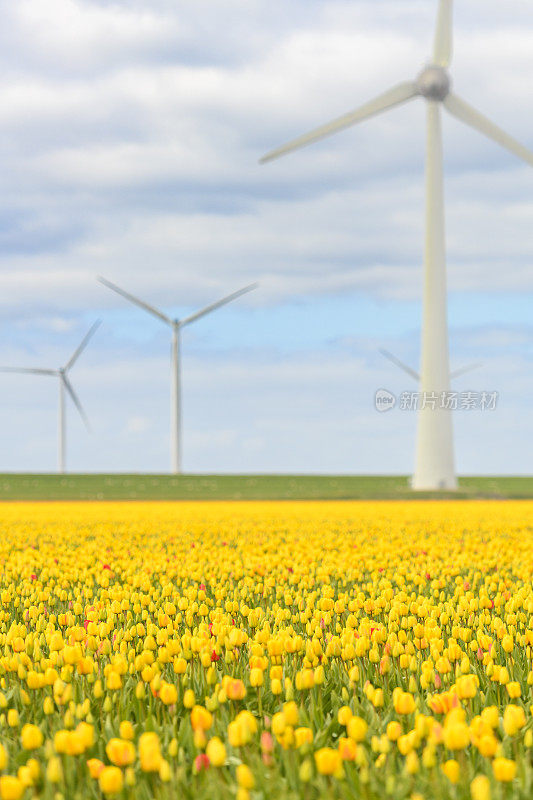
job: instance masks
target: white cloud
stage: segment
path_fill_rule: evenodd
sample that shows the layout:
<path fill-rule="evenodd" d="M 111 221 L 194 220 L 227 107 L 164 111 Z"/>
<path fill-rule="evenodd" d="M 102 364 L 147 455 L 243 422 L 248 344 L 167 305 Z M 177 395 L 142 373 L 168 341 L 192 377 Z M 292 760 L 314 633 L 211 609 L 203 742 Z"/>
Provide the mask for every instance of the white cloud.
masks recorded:
<path fill-rule="evenodd" d="M 16 4 L 5 0 L 2 4 L 5 38 L 15 42 L 31 65 L 42 68 L 59 69 L 68 77 L 67 65 L 73 70 L 97 68 L 103 63 L 109 68 L 119 60 L 137 53 L 149 54 L 168 44 L 179 30 L 177 15 L 166 14 L 160 9 L 152 13 L 148 5 L 143 9 L 130 9 L 125 6 L 121 7 L 116 3 L 99 4 L 82 0 L 50 0 L 44 5 L 38 0 L 19 0 Z"/>
<path fill-rule="evenodd" d="M 142 416 L 130 416 L 126 422 L 126 434 L 142 434 L 146 432 L 151 428 L 152 424 L 151 420 L 149 418 Z"/>

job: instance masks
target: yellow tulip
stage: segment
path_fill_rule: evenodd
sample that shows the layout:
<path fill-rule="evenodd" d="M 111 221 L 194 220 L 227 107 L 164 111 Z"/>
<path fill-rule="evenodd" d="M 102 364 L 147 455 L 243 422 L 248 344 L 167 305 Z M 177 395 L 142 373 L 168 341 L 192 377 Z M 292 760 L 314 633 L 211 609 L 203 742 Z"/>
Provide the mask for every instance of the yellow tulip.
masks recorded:
<path fill-rule="evenodd" d="M 9 709 L 7 715 L 7 720 L 8 726 L 13 728 L 18 727 L 19 723 L 19 715 L 17 709 Z"/>
<path fill-rule="evenodd" d="M 400 714 L 405 715 L 412 713 L 416 708 L 413 696 L 408 692 L 404 692 L 400 690 L 399 692 L 395 693 L 393 699 L 395 711 Z"/>
<path fill-rule="evenodd" d="M 317 770 L 321 775 L 336 775 L 342 767 L 342 759 L 339 751 L 328 747 L 324 747 L 315 752 L 314 756 Z"/>
<path fill-rule="evenodd" d="M 493 768 L 493 773 L 496 780 L 502 782 L 509 782 L 513 781 L 516 774 L 516 770 L 517 766 L 515 761 L 501 757 L 499 758 L 495 758 L 492 764 Z"/>
<path fill-rule="evenodd" d="M 451 783 L 455 784 L 459 781 L 460 775 L 460 766 L 458 762 L 454 759 L 450 759 L 443 764 L 441 768 L 443 772 L 450 781 Z"/>
<path fill-rule="evenodd" d="M 176 704 L 178 697 L 177 689 L 175 685 L 166 682 L 162 682 L 159 692 L 159 696 L 162 702 L 166 705 L 172 705 Z"/>
<path fill-rule="evenodd" d="M 246 790 L 250 790 L 254 788 L 255 782 L 253 774 L 251 770 L 248 766 L 244 764 L 237 765 L 236 776 L 238 785 Z"/>
<path fill-rule="evenodd" d="M 253 687 L 261 687 L 263 684 L 263 672 L 260 668 L 255 668 L 250 671 L 250 685 Z"/>
<path fill-rule="evenodd" d="M 524 727 L 526 723 L 525 712 L 521 706 L 510 704 L 505 708 L 503 720 L 503 726 L 507 735 L 514 736 L 520 729 Z"/>
<path fill-rule="evenodd" d="M 21 731 L 21 739 L 22 747 L 26 750 L 31 750 L 39 748 L 43 742 L 43 736 L 42 732 L 38 726 L 31 724 L 25 724 Z"/>
<path fill-rule="evenodd" d="M 120 724 L 119 729 L 120 738 L 128 740 L 133 740 L 135 735 L 133 726 L 131 722 L 127 720 L 123 720 Z"/>
<path fill-rule="evenodd" d="M 123 775 L 121 770 L 115 766 L 107 766 L 101 771 L 98 780 L 101 791 L 106 795 L 111 795 L 118 794 L 123 789 Z"/>
<path fill-rule="evenodd" d="M 218 737 L 212 737 L 209 741 L 206 748 L 206 754 L 211 764 L 215 767 L 219 767 L 223 766 L 226 760 L 226 750 L 224 745 Z"/>
<path fill-rule="evenodd" d="M 135 759 L 135 748 L 132 742 L 130 741 L 118 738 L 111 738 L 106 745 L 106 753 L 112 764 L 122 767 L 131 764 Z"/>
<path fill-rule="evenodd" d="M 357 716 L 353 716 L 348 722 L 347 729 L 348 736 L 356 742 L 361 742 L 365 739 L 368 728 L 368 725 L 365 720 Z"/>
<path fill-rule="evenodd" d="M 158 772 L 162 758 L 159 739 L 155 732 L 146 732 L 140 736 L 138 745 L 141 768 L 144 772 Z"/>
<path fill-rule="evenodd" d="M 22 781 L 17 777 L 6 775 L 0 777 L 0 796 L 1 800 L 19 800 L 22 796 L 25 790 L 25 787 Z"/>
<path fill-rule="evenodd" d="M 491 800 L 490 780 L 484 775 L 477 775 L 472 781 L 470 785 L 471 800 Z"/>

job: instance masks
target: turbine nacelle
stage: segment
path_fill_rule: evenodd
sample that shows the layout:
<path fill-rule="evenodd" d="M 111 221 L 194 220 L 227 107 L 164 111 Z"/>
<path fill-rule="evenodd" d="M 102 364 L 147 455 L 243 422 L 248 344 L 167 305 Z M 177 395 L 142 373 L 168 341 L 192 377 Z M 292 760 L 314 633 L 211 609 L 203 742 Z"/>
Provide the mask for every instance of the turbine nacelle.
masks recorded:
<path fill-rule="evenodd" d="M 445 68 L 437 65 L 430 65 L 423 69 L 416 80 L 416 87 L 419 94 L 429 100 L 443 102 L 449 94 L 451 89 L 451 79 L 449 74 Z"/>

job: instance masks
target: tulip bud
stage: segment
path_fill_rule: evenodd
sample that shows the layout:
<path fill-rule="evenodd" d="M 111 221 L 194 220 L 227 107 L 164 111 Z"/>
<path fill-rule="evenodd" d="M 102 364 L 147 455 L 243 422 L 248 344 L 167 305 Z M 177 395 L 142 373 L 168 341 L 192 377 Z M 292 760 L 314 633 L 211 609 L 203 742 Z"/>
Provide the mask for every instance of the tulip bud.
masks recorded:
<path fill-rule="evenodd" d="M 312 763 L 309 759 L 305 759 L 302 763 L 299 770 L 299 778 L 302 783 L 306 783 L 310 782 L 313 776 L 313 770 Z"/>

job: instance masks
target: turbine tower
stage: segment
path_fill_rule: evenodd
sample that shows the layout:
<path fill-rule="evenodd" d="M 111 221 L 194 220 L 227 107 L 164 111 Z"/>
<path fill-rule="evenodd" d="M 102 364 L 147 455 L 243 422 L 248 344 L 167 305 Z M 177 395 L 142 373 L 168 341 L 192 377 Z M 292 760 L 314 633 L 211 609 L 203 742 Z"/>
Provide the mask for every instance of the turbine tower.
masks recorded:
<path fill-rule="evenodd" d="M 182 319 L 173 319 L 158 309 L 132 295 L 106 279 L 102 277 L 98 277 L 99 282 L 170 326 L 172 332 L 171 361 L 171 467 L 173 475 L 181 473 L 181 381 L 180 336 L 182 328 L 236 299 L 244 294 L 257 288 L 257 283 L 249 285 L 221 299 Z"/>
<path fill-rule="evenodd" d="M 0 372 L 18 373 L 51 376 L 57 377 L 59 389 L 58 408 L 58 473 L 65 473 L 66 455 L 66 429 L 65 406 L 65 392 L 70 396 L 88 430 L 90 430 L 88 420 L 80 401 L 69 379 L 68 374 L 96 331 L 102 321 L 98 320 L 89 330 L 67 363 L 58 369 L 25 368 L 9 367 L 0 367 Z"/>
<path fill-rule="evenodd" d="M 451 79 L 448 71 L 452 53 L 452 0 L 440 0 L 432 60 L 413 81 L 399 84 L 362 106 L 270 152 L 261 159 L 261 163 L 269 161 L 343 130 L 416 97 L 422 97 L 426 102 L 427 124 L 425 178 L 426 186 L 424 277 L 420 379 L 420 397 L 441 396 L 450 389 L 446 293 L 446 274 L 441 113 L 442 107 L 458 119 L 490 138 L 533 166 L 533 153 L 527 149 L 451 91 Z M 454 464 L 452 420 L 451 410 L 432 407 L 419 407 L 415 470 L 411 486 L 417 490 L 456 489 L 457 485 Z"/>

